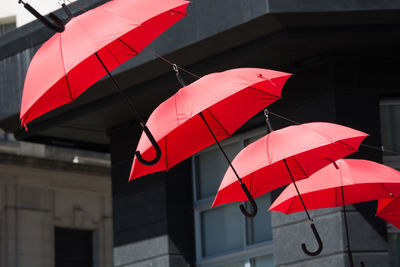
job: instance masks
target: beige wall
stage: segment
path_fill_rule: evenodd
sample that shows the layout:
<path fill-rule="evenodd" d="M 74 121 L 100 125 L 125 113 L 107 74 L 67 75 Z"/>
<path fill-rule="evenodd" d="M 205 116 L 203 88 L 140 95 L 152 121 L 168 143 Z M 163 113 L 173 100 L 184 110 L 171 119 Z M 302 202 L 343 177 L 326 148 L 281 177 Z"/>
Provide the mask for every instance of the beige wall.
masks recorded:
<path fill-rule="evenodd" d="M 95 267 L 101 267 L 112 266 L 112 218 L 111 195 L 111 181 L 108 168 L 26 157 L 7 154 L 0 154 L 0 266 L 15 267 L 25 266 L 36 267 L 47 267 L 54 266 L 54 227 L 63 227 L 94 230 L 94 249 Z"/>

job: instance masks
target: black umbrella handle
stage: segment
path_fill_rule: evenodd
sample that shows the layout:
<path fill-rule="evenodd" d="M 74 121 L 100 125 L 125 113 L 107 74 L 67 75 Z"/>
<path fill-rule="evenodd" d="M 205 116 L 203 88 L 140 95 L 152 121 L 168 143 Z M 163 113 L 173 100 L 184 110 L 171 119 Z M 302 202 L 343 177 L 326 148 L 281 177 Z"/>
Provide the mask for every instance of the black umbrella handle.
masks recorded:
<path fill-rule="evenodd" d="M 24 3 L 22 0 L 18 0 L 20 1 L 17 3 L 22 3 L 25 9 L 26 9 L 34 16 L 39 20 L 46 26 L 51 29 L 57 32 L 63 32 L 65 29 L 64 22 L 63 24 L 62 20 L 52 13 L 51 13 L 48 15 L 52 22 L 47 19 L 47 18 L 43 16 L 30 5 L 28 3 Z"/>
<path fill-rule="evenodd" d="M 256 203 L 253 197 L 246 186 L 243 182 L 239 183 L 241 184 L 242 189 L 246 195 L 252 207 L 252 211 L 250 212 L 248 212 L 243 204 L 240 205 L 240 209 L 243 215 L 244 215 L 247 217 L 253 217 L 257 214 L 258 210 L 257 204 Z"/>
<path fill-rule="evenodd" d="M 365 267 L 365 265 L 363 261 L 361 261 L 360 264 L 361 267 Z"/>
<path fill-rule="evenodd" d="M 312 252 L 307 249 L 306 244 L 302 243 L 301 246 L 304 253 L 309 256 L 316 256 L 320 254 L 323 248 L 323 244 L 318 232 L 312 221 L 310 224 L 310 226 L 317 241 L 318 245 L 318 246 L 317 250 Z"/>
<path fill-rule="evenodd" d="M 139 151 L 136 151 L 135 154 L 139 162 L 143 164 L 144 165 L 153 165 L 157 163 L 160 160 L 161 156 L 161 149 L 160 147 L 151 133 L 147 126 L 142 124 L 142 128 L 146 135 L 147 136 L 156 152 L 154 159 L 150 160 L 144 160 Z"/>

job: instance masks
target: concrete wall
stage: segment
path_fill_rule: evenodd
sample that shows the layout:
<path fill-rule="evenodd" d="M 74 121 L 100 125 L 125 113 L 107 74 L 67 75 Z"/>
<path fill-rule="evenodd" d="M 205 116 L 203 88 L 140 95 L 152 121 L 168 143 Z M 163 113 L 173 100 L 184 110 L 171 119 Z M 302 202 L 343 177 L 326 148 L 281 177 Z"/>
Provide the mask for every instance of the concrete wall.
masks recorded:
<path fill-rule="evenodd" d="M 132 157 L 139 135 L 138 126 L 128 125 L 119 128 L 110 133 L 111 145 L 113 204 L 114 215 L 113 219 L 114 231 L 114 265 L 135 267 L 150 266 L 176 267 L 194 265 L 194 229 L 193 220 L 190 163 L 186 161 L 167 172 L 156 173 L 142 177 L 128 184 L 128 180 Z"/>

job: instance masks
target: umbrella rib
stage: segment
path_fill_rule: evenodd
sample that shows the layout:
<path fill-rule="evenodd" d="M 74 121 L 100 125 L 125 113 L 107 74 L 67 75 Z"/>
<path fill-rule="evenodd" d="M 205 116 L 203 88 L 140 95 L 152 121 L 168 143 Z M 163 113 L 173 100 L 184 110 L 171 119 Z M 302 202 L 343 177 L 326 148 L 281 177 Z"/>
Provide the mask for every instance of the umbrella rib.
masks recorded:
<path fill-rule="evenodd" d="M 290 212 L 290 209 L 293 204 L 295 200 L 295 197 L 293 197 L 291 201 L 287 210 L 287 212 Z"/>
<path fill-rule="evenodd" d="M 340 140 L 337 142 L 341 143 L 352 150 L 353 152 L 357 152 L 357 150 L 353 148 L 353 147 L 348 144 L 347 145 L 344 141 Z"/>
<path fill-rule="evenodd" d="M 64 68 L 65 77 L 67 85 L 68 91 L 72 102 L 74 100 L 72 94 L 68 79 L 67 74 L 65 68 L 63 53 L 62 47 L 61 40 L 62 35 L 60 34 L 59 33 L 59 37 L 60 53 L 62 62 L 63 70 Z"/>
<path fill-rule="evenodd" d="M 137 56 L 139 53 L 129 45 L 120 38 L 117 38 L 117 40 L 118 40 L 130 49 L 135 53 L 136 53 Z"/>
<path fill-rule="evenodd" d="M 306 177 L 310 177 L 309 176 L 299 163 L 295 157 L 296 156 L 292 156 L 293 159 L 298 166 L 302 171 Z"/>
<path fill-rule="evenodd" d="M 263 93 L 267 95 L 276 97 L 277 98 L 282 98 L 279 96 L 277 96 L 268 92 L 264 91 L 254 87 L 251 86 L 247 87 Z"/>
<path fill-rule="evenodd" d="M 228 137 L 230 135 L 222 125 L 215 117 L 207 108 L 206 110 L 210 115 L 217 123 L 220 127 L 225 133 Z"/>
<path fill-rule="evenodd" d="M 109 46 L 105 46 L 105 48 L 111 55 L 120 66 L 121 64 L 118 59 L 111 51 L 108 47 Z"/>
<path fill-rule="evenodd" d="M 176 13 L 186 16 L 188 14 L 181 12 L 174 10 L 170 10 L 168 11 Z"/>

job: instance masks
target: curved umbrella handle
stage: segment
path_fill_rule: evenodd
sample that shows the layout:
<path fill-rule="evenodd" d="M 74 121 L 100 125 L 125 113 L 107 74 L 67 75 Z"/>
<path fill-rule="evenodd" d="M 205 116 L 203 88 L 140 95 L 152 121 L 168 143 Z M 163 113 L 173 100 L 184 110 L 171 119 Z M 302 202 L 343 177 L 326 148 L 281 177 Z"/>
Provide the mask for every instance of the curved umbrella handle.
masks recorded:
<path fill-rule="evenodd" d="M 139 162 L 143 164 L 144 165 L 153 165 L 157 163 L 160 160 L 161 156 L 161 149 L 158 144 L 149 130 L 146 125 L 142 125 L 142 128 L 146 135 L 150 141 L 156 152 L 155 158 L 151 160 L 147 160 L 143 159 L 139 151 L 136 151 L 135 154 Z"/>
<path fill-rule="evenodd" d="M 361 261 L 360 264 L 361 267 L 365 267 L 365 265 L 363 261 Z"/>
<path fill-rule="evenodd" d="M 320 254 L 323 248 L 323 244 L 318 232 L 314 224 L 311 222 L 310 226 L 317 241 L 318 245 L 318 246 L 317 250 L 313 252 L 309 251 L 306 247 L 306 244 L 302 243 L 301 245 L 303 252 L 309 256 L 316 256 Z"/>
<path fill-rule="evenodd" d="M 258 210 L 257 205 L 255 201 L 245 184 L 241 182 L 241 185 L 242 189 L 246 195 L 252 207 L 252 212 L 248 212 L 243 204 L 240 205 L 240 209 L 243 215 L 244 215 L 247 217 L 253 217 L 257 214 Z"/>
<path fill-rule="evenodd" d="M 53 22 L 50 21 L 35 10 L 32 6 L 27 3 L 25 3 L 21 0 L 19 0 L 18 4 L 19 3 L 21 3 L 23 4 L 25 9 L 26 9 L 34 16 L 39 20 L 46 26 L 51 29 L 57 32 L 63 32 L 65 29 L 64 22 L 63 24 L 62 20 L 52 13 L 49 14 L 49 17 Z"/>

